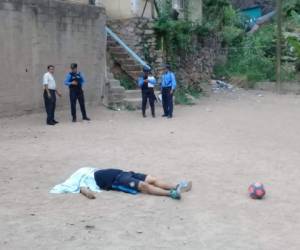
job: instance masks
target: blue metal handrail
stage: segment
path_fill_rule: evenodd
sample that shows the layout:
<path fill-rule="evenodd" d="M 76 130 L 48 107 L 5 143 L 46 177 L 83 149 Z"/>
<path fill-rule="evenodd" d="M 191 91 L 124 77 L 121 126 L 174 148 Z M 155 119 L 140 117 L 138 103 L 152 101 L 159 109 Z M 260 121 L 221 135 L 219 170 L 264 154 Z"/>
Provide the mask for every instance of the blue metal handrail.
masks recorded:
<path fill-rule="evenodd" d="M 273 12 L 270 12 L 267 14 L 260 17 L 256 19 L 256 24 L 261 24 L 267 21 L 273 17 L 275 14 L 276 16 L 276 11 L 271 11 Z"/>
<path fill-rule="evenodd" d="M 144 67 L 151 69 L 151 67 L 145 62 L 132 50 L 110 29 L 111 28 L 105 27 L 106 32 L 121 46 L 128 52 L 130 56 L 134 59 L 140 64 Z"/>

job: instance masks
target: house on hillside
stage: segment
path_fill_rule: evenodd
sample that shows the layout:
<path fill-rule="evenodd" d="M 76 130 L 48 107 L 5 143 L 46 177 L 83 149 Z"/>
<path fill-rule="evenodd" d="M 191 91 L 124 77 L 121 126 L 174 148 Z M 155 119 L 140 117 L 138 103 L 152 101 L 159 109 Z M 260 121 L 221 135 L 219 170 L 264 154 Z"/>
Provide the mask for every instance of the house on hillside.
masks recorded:
<path fill-rule="evenodd" d="M 231 4 L 235 7 L 234 8 L 242 10 L 243 9 L 247 9 L 251 8 L 255 6 L 259 6 L 262 10 L 262 15 L 264 15 L 274 10 L 276 1 L 272 0 L 230 0 Z"/>
<path fill-rule="evenodd" d="M 95 0 L 95 5 L 103 5 L 106 9 L 108 19 L 125 19 L 138 17 L 153 18 L 157 17 L 157 8 L 168 0 Z M 193 21 L 202 21 L 202 0 L 170 0 L 171 4 L 171 8 L 170 11 L 175 10 L 179 13 L 179 17 L 189 16 L 187 17 Z"/>
<path fill-rule="evenodd" d="M 171 6 L 170 7 L 170 12 L 175 11 L 178 13 L 178 17 L 181 18 L 187 17 L 189 20 L 201 22 L 202 18 L 202 0 L 67 0 L 73 2 L 103 6 L 105 7 L 108 19 L 126 19 L 139 17 L 150 18 L 155 18 L 158 14 L 158 10 L 164 3 L 169 2 Z"/>

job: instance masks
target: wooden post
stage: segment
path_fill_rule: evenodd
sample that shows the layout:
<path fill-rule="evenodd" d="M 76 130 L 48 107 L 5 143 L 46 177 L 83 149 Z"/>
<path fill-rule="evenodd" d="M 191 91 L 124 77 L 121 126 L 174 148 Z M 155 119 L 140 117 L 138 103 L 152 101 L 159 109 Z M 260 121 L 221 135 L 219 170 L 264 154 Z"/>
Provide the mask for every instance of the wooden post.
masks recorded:
<path fill-rule="evenodd" d="M 153 20 L 155 17 L 155 7 L 154 0 L 150 0 L 151 6 L 151 16 Z"/>
<path fill-rule="evenodd" d="M 148 0 L 146 0 L 142 13 L 141 17 L 143 17 L 148 3 Z"/>
<path fill-rule="evenodd" d="M 276 82 L 277 92 L 280 93 L 281 93 L 281 54 L 282 36 L 282 0 L 277 0 L 277 40 L 276 59 Z"/>
<path fill-rule="evenodd" d="M 159 18 L 160 16 L 160 11 L 157 3 L 156 0 L 153 0 L 155 9 L 158 16 Z"/>

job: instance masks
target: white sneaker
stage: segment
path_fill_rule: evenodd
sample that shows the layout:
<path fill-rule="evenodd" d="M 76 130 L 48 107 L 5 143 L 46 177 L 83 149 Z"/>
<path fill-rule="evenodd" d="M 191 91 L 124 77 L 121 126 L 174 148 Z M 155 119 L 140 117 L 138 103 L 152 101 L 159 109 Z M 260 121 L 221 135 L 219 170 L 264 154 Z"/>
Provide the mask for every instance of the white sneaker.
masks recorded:
<path fill-rule="evenodd" d="M 188 181 L 182 180 L 184 181 L 180 181 L 180 183 L 176 186 L 176 190 L 180 190 L 180 192 L 187 192 L 191 190 L 192 186 L 192 181 Z"/>

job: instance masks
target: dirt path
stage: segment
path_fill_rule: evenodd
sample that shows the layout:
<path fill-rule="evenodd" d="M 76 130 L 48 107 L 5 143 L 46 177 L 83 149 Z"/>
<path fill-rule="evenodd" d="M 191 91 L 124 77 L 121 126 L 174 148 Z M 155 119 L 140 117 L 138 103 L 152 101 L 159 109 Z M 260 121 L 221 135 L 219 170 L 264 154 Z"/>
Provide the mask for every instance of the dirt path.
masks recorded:
<path fill-rule="evenodd" d="M 42 249 L 75 250 L 90 249 L 129 250 L 151 249 L 267 250 L 300 250 L 300 181 L 300 138 L 299 125 L 300 97 L 290 95 L 280 96 L 264 93 L 262 97 L 255 92 L 240 91 L 231 95 L 218 94 L 201 100 L 198 105 L 190 107 L 176 107 L 174 119 L 152 118 L 142 119 L 139 112 L 115 112 L 100 108 L 88 110 L 93 122 L 79 122 L 73 125 L 68 119 L 69 111 L 58 112 L 57 118 L 61 123 L 54 127 L 44 126 L 44 114 L 36 114 L 17 118 L 0 120 L 0 250 Z M 141 195 L 133 196 L 115 192 L 103 192 L 97 195 L 97 200 L 89 200 L 79 195 L 51 195 L 47 192 L 54 185 L 62 181 L 81 166 L 116 167 L 149 173 L 177 181 L 182 178 L 193 179 L 194 189 L 179 202 L 166 198 Z M 247 197 L 247 186 L 254 181 L 261 181 L 266 185 L 267 195 L 264 201 L 254 201 Z"/>

